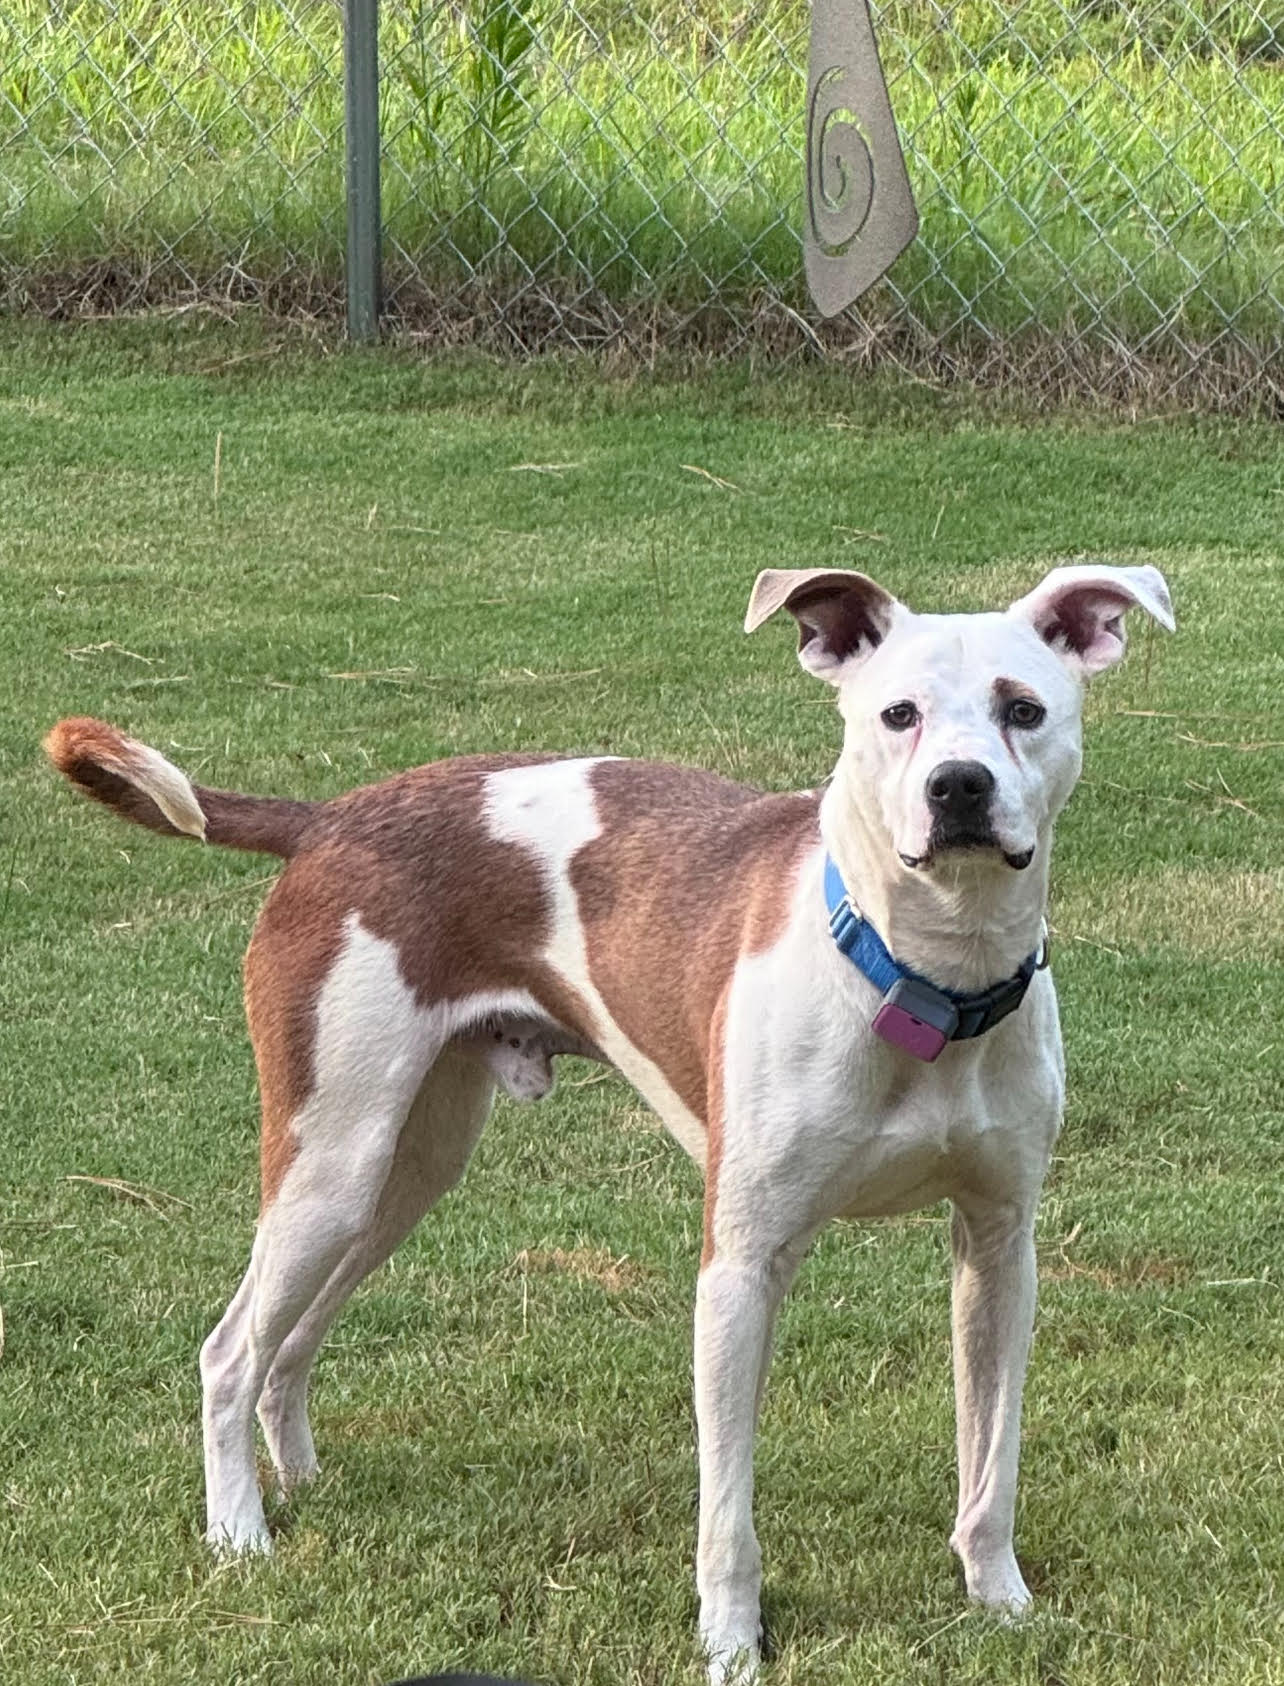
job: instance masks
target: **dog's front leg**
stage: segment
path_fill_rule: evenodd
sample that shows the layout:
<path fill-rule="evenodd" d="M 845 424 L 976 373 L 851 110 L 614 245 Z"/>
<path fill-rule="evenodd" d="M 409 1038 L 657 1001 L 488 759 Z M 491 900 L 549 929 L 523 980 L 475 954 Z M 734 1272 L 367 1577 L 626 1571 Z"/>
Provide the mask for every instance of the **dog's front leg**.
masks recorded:
<path fill-rule="evenodd" d="M 796 1260 L 745 1261 L 715 1257 L 700 1270 L 695 1313 L 695 1396 L 698 1428 L 700 1492 L 697 1580 L 700 1603 L 700 1634 L 706 1650 L 711 1684 L 751 1680 L 759 1661 L 761 1557 L 752 1522 L 754 1432 L 776 1313 L 796 1266 Z"/>
<path fill-rule="evenodd" d="M 955 1206 L 951 1231 L 953 1258 L 953 1349 L 959 1467 L 959 1506 L 951 1544 L 963 1563 L 969 1596 L 988 1606 L 1015 1612 L 1030 1604 L 1030 1596 L 1013 1553 L 1013 1530 L 1018 1466 L 1021 1398 L 1032 1333 L 1036 1293 L 1033 1210 L 1010 1202 L 971 1202 Z"/>

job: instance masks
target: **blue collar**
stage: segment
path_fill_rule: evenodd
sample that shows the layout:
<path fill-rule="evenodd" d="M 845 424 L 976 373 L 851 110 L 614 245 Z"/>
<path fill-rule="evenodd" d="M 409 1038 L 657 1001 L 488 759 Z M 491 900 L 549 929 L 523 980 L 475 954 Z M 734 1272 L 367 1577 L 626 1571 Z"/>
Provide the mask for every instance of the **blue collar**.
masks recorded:
<path fill-rule="evenodd" d="M 982 992 L 968 993 L 942 989 L 920 974 L 896 962 L 873 926 L 853 908 L 838 867 L 826 854 L 824 884 L 830 930 L 837 947 L 884 996 L 884 1003 L 873 1023 L 874 1030 L 885 1040 L 923 1059 L 934 1060 L 947 1041 L 969 1040 L 985 1033 L 1020 1006 L 1035 972 L 1046 964 L 1047 944 L 1023 961 L 1016 974 Z"/>

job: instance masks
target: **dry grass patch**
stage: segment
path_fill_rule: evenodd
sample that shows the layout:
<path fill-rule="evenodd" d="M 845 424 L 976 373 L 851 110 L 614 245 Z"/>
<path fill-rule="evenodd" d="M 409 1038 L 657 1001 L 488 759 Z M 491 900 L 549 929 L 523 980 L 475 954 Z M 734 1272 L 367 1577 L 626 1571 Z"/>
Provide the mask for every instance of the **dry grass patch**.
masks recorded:
<path fill-rule="evenodd" d="M 513 1268 L 523 1275 L 568 1275 L 578 1280 L 595 1282 L 609 1293 L 617 1293 L 641 1285 L 647 1278 L 647 1272 L 635 1261 L 625 1256 L 615 1258 L 605 1247 L 580 1247 L 568 1249 L 556 1247 L 549 1249 L 523 1249 L 514 1257 Z"/>
<path fill-rule="evenodd" d="M 1192 1267 L 1189 1261 L 1168 1257 L 1135 1257 L 1108 1264 L 1097 1264 L 1073 1260 L 1062 1254 L 1055 1262 L 1040 1266 L 1040 1282 L 1088 1281 L 1101 1288 L 1112 1291 L 1133 1290 L 1148 1287 L 1176 1287 L 1188 1283 L 1192 1277 Z"/>
<path fill-rule="evenodd" d="M 1174 948 L 1187 955 L 1220 959 L 1232 955 L 1244 959 L 1272 961 L 1284 957 L 1284 870 L 1227 872 L 1217 868 L 1155 866 L 1142 878 L 1072 886 L 1054 893 L 1053 928 L 1055 939 L 1086 942 L 1115 951 Z"/>

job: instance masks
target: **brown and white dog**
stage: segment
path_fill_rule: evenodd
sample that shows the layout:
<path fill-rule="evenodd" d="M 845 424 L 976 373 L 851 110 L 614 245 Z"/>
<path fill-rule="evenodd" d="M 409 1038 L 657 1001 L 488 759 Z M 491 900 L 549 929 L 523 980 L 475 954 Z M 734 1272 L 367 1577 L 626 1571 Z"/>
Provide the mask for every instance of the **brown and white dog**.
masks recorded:
<path fill-rule="evenodd" d="M 838 765 L 825 791 L 765 795 L 695 769 L 605 758 L 469 757 L 421 767 L 320 804 L 201 789 L 155 751 L 92 719 L 63 720 L 46 741 L 52 761 L 89 795 L 153 830 L 286 857 L 246 954 L 245 994 L 262 1098 L 262 1207 L 248 1272 L 201 1354 L 209 1541 L 235 1553 L 270 1549 L 253 1456 L 256 1407 L 280 1481 L 289 1488 L 317 1469 L 305 1402 L 309 1370 L 328 1327 L 350 1294 L 461 1175 L 492 1104 L 496 1027 L 535 1037 L 536 1088 L 549 1052 L 565 1045 L 598 1052 L 630 1079 L 706 1174 L 704 1245 L 694 1318 L 700 1477 L 699 1622 L 714 1682 L 754 1670 L 759 1647 L 760 1554 L 751 1517 L 753 1439 L 776 1310 L 813 1236 L 830 1217 L 891 1214 L 951 1199 L 959 1492 L 953 1542 L 973 1598 L 1010 1611 L 1029 1602 L 1012 1544 L 1021 1394 L 1035 1303 L 1033 1215 L 1063 1106 L 1063 1063 L 1054 985 L 1037 970 L 1018 1009 L 975 1040 L 949 1041 L 931 1064 L 872 1030 L 881 993 L 832 940 L 824 884 L 827 853 L 850 899 L 902 965 L 944 991 L 979 992 L 1014 975 L 1041 946 L 1053 823 L 1079 775 L 1082 681 L 1123 654 L 1123 612 L 1137 605 L 1171 628 L 1168 589 L 1154 568 L 1062 567 L 1004 613 L 917 616 L 860 573 L 768 570 L 755 583 L 746 630 L 784 608 L 798 621 L 802 665 L 836 686 L 846 731 Z"/>

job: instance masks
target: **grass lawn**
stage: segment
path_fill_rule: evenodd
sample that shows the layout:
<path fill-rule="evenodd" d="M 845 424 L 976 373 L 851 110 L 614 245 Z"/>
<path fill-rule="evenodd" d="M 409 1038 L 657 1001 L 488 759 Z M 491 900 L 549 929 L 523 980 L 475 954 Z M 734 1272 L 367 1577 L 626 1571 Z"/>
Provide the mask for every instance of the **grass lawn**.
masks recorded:
<path fill-rule="evenodd" d="M 1052 923 L 1071 1074 L 1070 1111 L 1040 1219 L 1041 1308 L 1028 1392 L 1018 1545 L 1039 1613 L 1012 1629 L 967 1610 L 946 1541 L 954 1498 L 945 1212 L 827 1231 L 786 1307 L 759 1445 L 757 1506 L 779 1683 L 1010 1682 L 1028 1686 L 1283 1682 L 1284 1526 L 1284 823 L 1284 444 L 1265 425 L 1103 425 L 978 409 L 930 391 L 723 369 L 691 382 L 327 352 L 191 322 L 164 327 L 0 328 L 0 1047 L 5 1119 L 0 1214 L 0 1675 L 25 1686 L 99 1682 L 373 1686 L 414 1668 L 472 1664 L 568 1686 L 696 1681 L 689 1323 L 699 1235 L 698 1177 L 621 1082 L 574 1063 L 538 1110 L 501 1104 L 466 1180 L 354 1303 L 321 1359 L 313 1398 L 322 1480 L 284 1510 L 273 1564 L 213 1567 L 202 1549 L 196 1352 L 243 1270 L 255 1212 L 255 1092 L 239 1000 L 238 962 L 272 862 L 151 839 L 74 799 L 42 764 L 37 740 L 60 713 L 98 712 L 166 749 L 205 782 L 315 797 L 454 751 L 533 746 L 679 757 L 776 788 L 818 781 L 840 738 L 827 690 L 798 672 L 784 628 L 743 639 L 739 620 L 757 567 L 837 562 L 867 568 L 916 606 L 992 606 L 1025 590 L 1054 559 L 1086 551 L 1161 565 L 1174 588 L 1179 636 L 1139 633 L 1126 665 L 1091 690 L 1085 779 L 1061 826 Z"/>

